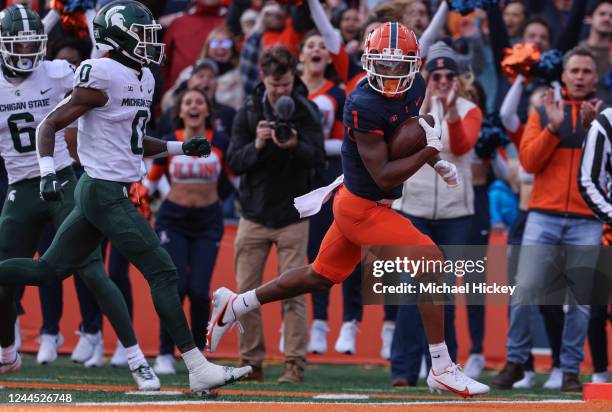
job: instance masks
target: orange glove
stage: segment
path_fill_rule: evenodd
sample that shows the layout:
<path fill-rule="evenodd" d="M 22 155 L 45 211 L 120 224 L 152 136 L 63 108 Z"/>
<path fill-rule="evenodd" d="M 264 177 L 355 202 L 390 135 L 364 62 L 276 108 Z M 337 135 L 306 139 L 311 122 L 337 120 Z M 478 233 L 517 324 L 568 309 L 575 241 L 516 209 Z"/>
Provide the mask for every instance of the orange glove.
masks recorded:
<path fill-rule="evenodd" d="M 130 190 L 130 200 L 134 205 L 139 212 L 148 220 L 151 218 L 151 211 L 148 190 L 141 182 L 136 182 L 131 185 Z"/>

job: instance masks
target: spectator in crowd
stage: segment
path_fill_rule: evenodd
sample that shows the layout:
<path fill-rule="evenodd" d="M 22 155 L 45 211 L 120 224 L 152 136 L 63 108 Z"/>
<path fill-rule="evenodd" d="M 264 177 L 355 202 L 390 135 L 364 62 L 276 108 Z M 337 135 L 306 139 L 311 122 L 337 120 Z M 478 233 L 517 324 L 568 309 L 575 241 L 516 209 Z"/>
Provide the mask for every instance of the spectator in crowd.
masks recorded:
<path fill-rule="evenodd" d="M 363 19 L 357 8 L 346 7 L 336 16 L 337 24 L 335 24 L 338 28 L 342 37 L 342 40 L 346 48 L 349 55 L 359 54 L 361 50 L 361 45 L 360 40 L 363 27 Z"/>
<path fill-rule="evenodd" d="M 612 223 L 612 202 L 610 195 L 606 195 L 607 189 L 612 182 L 612 109 L 608 108 L 599 114 L 589 129 L 584 143 L 579 175 L 579 187 L 580 193 L 587 204 L 598 218 L 606 224 L 607 233 L 604 233 L 604 245 L 610 246 L 610 223 Z M 608 348 L 606 332 L 606 324 L 609 317 L 606 301 L 591 305 L 591 315 L 588 334 L 593 361 L 594 372 L 592 376 L 592 383 L 606 383 L 608 379 Z M 604 298 L 610 296 L 611 290 L 611 283 L 609 277 L 596 286 L 602 288 Z M 610 251 L 602 253 L 602 260 L 598 267 L 603 268 L 610 268 Z M 595 114 L 597 110 L 592 110 L 590 114 Z"/>
<path fill-rule="evenodd" d="M 259 61 L 263 78 L 236 117 L 227 156 L 229 168 L 241 177 L 239 195 L 242 213 L 235 242 L 235 266 L 238 290 L 243 292 L 261 285 L 265 262 L 272 243 L 277 245 L 280 273 L 292 268 L 303 266 L 307 257 L 308 220 L 301 220 L 293 204 L 293 199 L 311 190 L 313 169 L 324 161 L 323 133 L 316 107 L 307 100 L 307 89 L 296 75 L 296 59 L 286 47 L 278 45 L 265 50 Z M 283 301 L 285 366 L 279 383 L 302 382 L 308 337 L 305 296 L 300 296 Z M 262 364 L 265 354 L 261 313 L 258 309 L 242 317 L 244 332 L 240 338 L 241 363 L 253 366 L 252 379 L 263 380 Z M 289 136 L 281 135 L 274 126 L 279 122 L 277 104 L 282 97 L 291 97 L 295 106 L 291 119 Z"/>
<path fill-rule="evenodd" d="M 563 331 L 564 313 L 561 305 L 540 305 L 539 308 L 530 306 L 524 315 L 531 324 L 541 324 L 543 319 L 546 333 L 552 354 L 552 367 L 550 375 L 543 385 L 543 389 L 561 389 L 563 372 L 560 368 L 561 339 Z M 519 163 L 518 168 L 519 190 L 519 208 L 517 216 L 508 233 L 508 242 L 509 246 L 508 265 L 509 281 L 515 285 L 522 240 L 528 213 L 528 208 L 533 186 L 533 175 L 525 171 Z M 518 115 L 518 110 L 525 88 L 525 79 L 522 75 L 518 75 L 505 97 L 500 110 L 500 120 L 505 129 L 516 148 L 520 148 L 521 140 L 524 130 L 524 125 Z M 524 365 L 524 377 L 513 384 L 512 388 L 521 389 L 528 389 L 535 386 L 535 375 L 533 361 L 533 357 L 530 352 L 528 359 Z M 529 111 L 542 106 L 547 88 L 541 84 L 529 95 Z"/>
<path fill-rule="evenodd" d="M 602 226 L 593 218 L 593 214 L 580 196 L 576 185 L 581 148 L 585 135 L 579 110 L 581 103 L 593 99 L 597 77 L 596 61 L 588 50 L 577 48 L 565 54 L 562 79 L 565 85 L 562 101 L 554 101 L 552 89 L 547 92 L 543 106 L 531 113 L 521 140 L 520 151 L 521 164 L 526 171 L 534 174 L 534 186 L 529 205 L 529 212 L 523 237 L 523 245 L 599 245 Z M 517 278 L 518 291 L 513 298 L 511 307 L 507 362 L 503 370 L 491 382 L 492 386 L 501 389 L 510 389 L 515 382 L 523 378 L 523 366 L 529 356 L 529 316 L 531 294 L 545 295 L 547 286 L 556 272 L 552 264 L 556 261 L 556 251 L 551 248 L 530 248 L 523 250 L 519 258 Z M 578 374 L 583 355 L 583 346 L 589 322 L 589 306 L 579 301 L 592 286 L 586 277 L 573 282 L 574 288 L 569 307 L 564 320 L 560 361 L 563 372 L 562 391 L 581 391 L 581 385 Z M 565 249 L 565 265 L 561 265 L 561 270 L 577 266 L 594 269 L 598 253 L 569 247 Z M 570 277 L 577 272 L 571 271 L 563 275 Z"/>
<path fill-rule="evenodd" d="M 421 109 L 422 113 L 434 112 L 442 122 L 442 135 L 443 147 L 439 157 L 456 165 L 461 184 L 458 188 L 449 188 L 432 168 L 422 168 L 405 183 L 402 198 L 394 202 L 393 208 L 408 216 L 417 229 L 429 236 L 437 245 L 466 245 L 474 211 L 474 196 L 472 184 L 470 152 L 477 140 L 482 120 L 482 112 L 475 104 L 462 97 L 467 86 L 460 79 L 456 53 L 442 41 L 432 45 L 425 68 L 428 73 L 428 93 Z M 420 316 L 416 305 L 399 306 L 391 352 L 392 370 L 392 384 L 398 386 L 415 386 L 422 356 L 428 350 Z M 445 337 L 451 358 L 456 359 L 457 349 L 454 322 L 454 305 L 446 305 L 445 310 Z M 482 355 L 481 343 L 474 342 L 478 354 Z M 481 368 L 485 366 L 483 358 Z"/>
<path fill-rule="evenodd" d="M 158 211 L 156 222 L 156 230 L 160 238 L 161 245 L 167 250 L 176 265 L 179 277 L 178 286 L 180 298 L 189 297 L 192 333 L 197 347 L 201 349 L 206 345 L 204 339 L 210 307 L 210 284 L 223 231 L 223 219 L 219 193 L 219 183 L 225 167 L 224 156 L 229 141 L 225 134 L 214 131 L 210 120 L 212 107 L 208 96 L 200 89 L 188 89 L 180 95 L 174 108 L 174 123 L 178 126 L 174 133 L 165 137 L 166 141 L 187 141 L 196 136 L 205 136 L 213 147 L 210 157 L 202 158 L 182 156 L 155 159 L 153 166 L 147 177 L 149 187 L 154 191 L 156 183 L 167 173 L 171 183 L 171 189 Z M 160 327 L 160 349 L 154 368 L 157 374 L 176 374 L 174 363 L 174 344 L 161 322 Z"/>
<path fill-rule="evenodd" d="M 591 16 L 591 27 L 589 33 L 588 38 L 581 43 L 582 46 L 591 51 L 596 60 L 598 69 L 598 79 L 597 88 L 598 96 L 608 104 L 612 103 L 611 97 L 606 86 L 606 74 L 609 68 L 610 46 L 612 43 L 612 0 L 600 0 L 592 11 Z"/>
<path fill-rule="evenodd" d="M 176 103 L 177 96 L 185 90 L 196 88 L 202 90 L 206 94 L 212 105 L 211 124 L 215 131 L 228 134 L 231 130 L 234 117 L 236 113 L 234 109 L 216 101 L 217 79 L 219 68 L 216 62 L 208 58 L 204 58 L 199 60 L 194 64 L 183 71 L 180 75 L 174 87 L 167 91 L 162 100 L 161 106 L 164 113 L 158 126 L 158 134 L 163 135 L 171 134 L 177 127 L 173 122 L 172 114 Z"/>
<path fill-rule="evenodd" d="M 259 26 L 246 39 L 241 51 L 240 68 L 243 86 L 246 94 L 251 94 L 260 79 L 260 70 L 258 66 L 258 58 L 263 51 L 277 44 L 283 45 L 297 57 L 299 44 L 305 32 L 312 27 L 305 4 L 297 6 L 284 6 L 274 2 L 270 2 L 261 9 Z M 234 23 L 229 29 L 238 27 Z M 287 17 L 289 11 L 291 18 Z"/>
<path fill-rule="evenodd" d="M 166 60 L 162 72 L 162 77 L 164 81 L 164 90 L 168 90 L 172 86 L 183 69 L 192 64 L 196 60 L 209 33 L 216 27 L 225 24 L 224 14 L 226 9 L 221 4 L 221 0 L 197 0 L 194 7 L 185 15 L 174 20 L 170 25 L 164 35 Z"/>
<path fill-rule="evenodd" d="M 513 45 L 520 42 L 526 20 L 527 20 L 527 9 L 524 3 L 520 0 L 507 2 L 503 10 L 503 20 L 508 36 L 510 39 L 510 44 Z"/>
<path fill-rule="evenodd" d="M 214 92 L 214 98 L 217 103 L 230 107 L 237 110 L 241 107 L 244 102 L 244 91 L 242 86 L 238 64 L 239 53 L 230 31 L 225 27 L 221 26 L 212 30 L 208 37 L 200 55 L 200 59 L 208 58 L 212 60 L 217 64 L 218 70 L 216 77 L 216 89 Z"/>

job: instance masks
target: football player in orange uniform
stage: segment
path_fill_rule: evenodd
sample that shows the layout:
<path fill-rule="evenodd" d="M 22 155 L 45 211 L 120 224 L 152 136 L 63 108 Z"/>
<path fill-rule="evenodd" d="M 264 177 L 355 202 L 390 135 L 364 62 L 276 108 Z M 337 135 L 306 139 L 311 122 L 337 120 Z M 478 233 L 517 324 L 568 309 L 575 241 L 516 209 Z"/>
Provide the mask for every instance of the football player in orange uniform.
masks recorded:
<path fill-rule="evenodd" d="M 418 120 L 426 135 L 427 145 L 411 156 L 395 160 L 389 160 L 388 140 L 396 128 L 407 119 L 418 115 L 421 104 L 425 97 L 426 83 L 419 73 L 421 60 L 419 46 L 414 33 L 399 23 L 389 22 L 380 25 L 368 35 L 362 60 L 367 79 L 362 80 L 348 97 L 344 110 L 344 139 L 341 152 L 344 177 L 336 180 L 328 189 L 340 186 L 333 203 L 334 221 L 323 239 L 317 258 L 311 265 L 287 271 L 277 278 L 255 289 L 239 295 L 225 288 L 218 289 L 213 296 L 213 313 L 209 323 L 208 340 L 211 351 L 215 351 L 221 337 L 242 315 L 264 304 L 319 290 L 323 290 L 343 281 L 360 262 L 362 245 L 429 246 L 437 257 L 440 253 L 430 238 L 417 230 L 409 220 L 390 208 L 392 201 L 401 197 L 403 183 L 426 163 L 434 167 L 449 186 L 458 184 L 456 166 L 439 159 L 441 129 L 437 118 L 432 128 L 424 119 Z M 450 391 L 465 397 L 488 393 L 489 387 L 467 377 L 450 358 L 444 339 L 444 323 L 443 306 L 418 303 L 433 362 L 427 381 L 432 392 Z"/>

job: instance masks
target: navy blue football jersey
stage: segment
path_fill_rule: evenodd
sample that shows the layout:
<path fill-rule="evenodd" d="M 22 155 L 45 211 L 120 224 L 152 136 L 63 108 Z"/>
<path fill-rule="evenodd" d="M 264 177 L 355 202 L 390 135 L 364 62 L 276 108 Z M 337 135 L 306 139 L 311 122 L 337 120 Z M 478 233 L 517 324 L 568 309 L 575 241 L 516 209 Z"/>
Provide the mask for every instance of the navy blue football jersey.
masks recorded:
<path fill-rule="evenodd" d="M 395 128 L 410 117 L 418 116 L 425 95 L 426 83 L 421 75 L 417 74 L 410 89 L 399 99 L 389 99 L 372 89 L 365 77 L 347 98 L 344 108 L 343 120 L 345 129 L 342 150 L 342 160 L 344 176 L 344 184 L 348 190 L 354 194 L 367 199 L 374 200 L 400 198 L 402 193 L 402 184 L 388 191 L 384 191 L 379 188 L 367 170 L 359 154 L 357 146 L 352 135 L 353 131 L 376 134 L 387 143 Z"/>

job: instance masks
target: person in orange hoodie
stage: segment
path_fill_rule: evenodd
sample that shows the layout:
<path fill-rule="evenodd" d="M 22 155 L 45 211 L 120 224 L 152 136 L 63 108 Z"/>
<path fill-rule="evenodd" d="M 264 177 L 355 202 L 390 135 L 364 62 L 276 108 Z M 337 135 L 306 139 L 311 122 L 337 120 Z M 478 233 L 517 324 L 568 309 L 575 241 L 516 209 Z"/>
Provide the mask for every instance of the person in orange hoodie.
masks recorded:
<path fill-rule="evenodd" d="M 531 304 L 563 304 L 569 291 L 570 304 L 564 321 L 561 350 L 561 368 L 563 372 L 561 391 L 582 391 L 579 376 L 580 364 L 584 356 L 583 347 L 588 327 L 590 312 L 587 300 L 592 292 L 592 278 L 598 255 L 596 249 L 582 246 L 599 245 L 602 227 L 581 196 L 578 187 L 578 176 L 583 141 L 586 135 L 582 114 L 587 106 L 592 113 L 602 105 L 593 98 L 597 79 L 596 61 L 588 50 L 576 47 L 564 55 L 562 80 L 565 86 L 562 99 L 555 101 L 552 90 L 547 91 L 543 106 L 531 111 L 520 145 L 520 161 L 526 172 L 534 174 L 534 184 L 522 243 L 524 247 L 519 258 L 517 278 L 517 289 L 512 299 L 510 313 L 510 328 L 507 343 L 508 353 L 505 367 L 490 384 L 497 389 L 511 389 L 513 383 L 523 378 L 523 366 L 530 353 L 530 324 L 528 314 Z M 561 282 L 565 288 L 560 291 L 551 287 Z M 564 258 L 558 254 L 562 248 L 565 254 Z"/>

